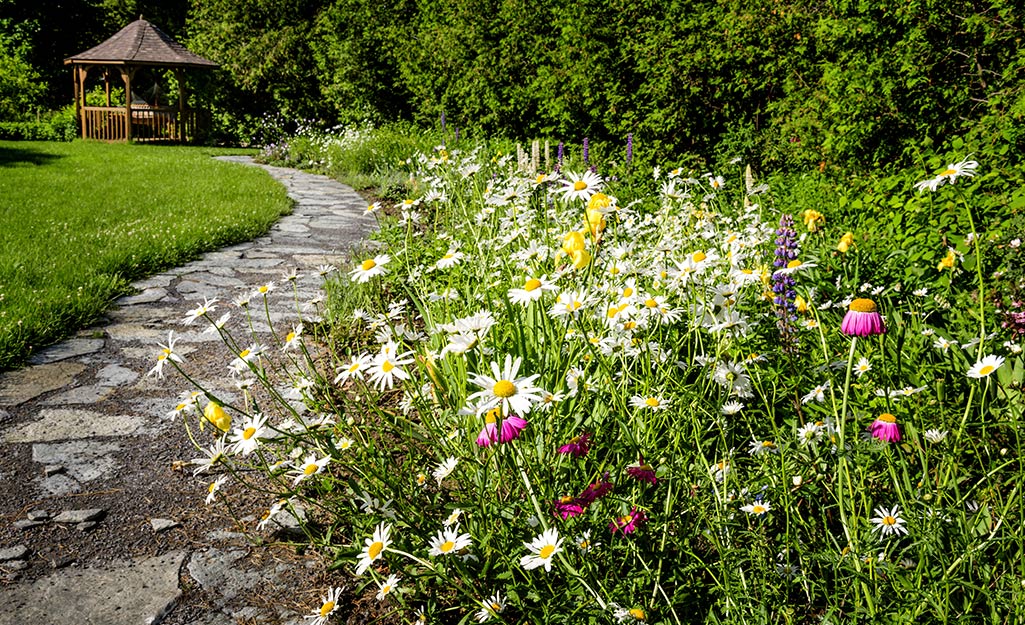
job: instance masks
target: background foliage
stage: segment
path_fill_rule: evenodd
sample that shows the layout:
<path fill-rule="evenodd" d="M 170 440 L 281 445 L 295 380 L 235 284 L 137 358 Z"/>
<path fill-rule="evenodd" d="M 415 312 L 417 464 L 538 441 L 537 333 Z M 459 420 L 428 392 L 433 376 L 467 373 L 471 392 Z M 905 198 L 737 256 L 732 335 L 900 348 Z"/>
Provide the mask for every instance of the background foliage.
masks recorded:
<path fill-rule="evenodd" d="M 273 122 L 302 120 L 328 127 L 338 123 L 404 121 L 436 126 L 444 113 L 448 126 L 486 135 L 622 141 L 633 133 L 639 151 L 741 155 L 773 167 L 870 167 L 885 163 L 921 165 L 919 154 L 955 135 L 963 135 L 970 150 L 1004 143 L 1013 151 L 1023 148 L 1023 15 L 1011 0 L 913 0 L 895 4 L 846 1 L 771 0 L 703 2 L 520 0 L 419 0 L 179 0 L 156 2 L 129 0 L 81 0 L 28 7 L 0 0 L 0 66 L 0 111 L 7 120 L 31 100 L 56 109 L 70 101 L 70 81 L 61 59 L 97 44 L 140 13 L 197 52 L 222 64 L 217 73 L 193 72 L 189 78 L 203 106 L 213 107 L 223 141 L 268 142 Z"/>

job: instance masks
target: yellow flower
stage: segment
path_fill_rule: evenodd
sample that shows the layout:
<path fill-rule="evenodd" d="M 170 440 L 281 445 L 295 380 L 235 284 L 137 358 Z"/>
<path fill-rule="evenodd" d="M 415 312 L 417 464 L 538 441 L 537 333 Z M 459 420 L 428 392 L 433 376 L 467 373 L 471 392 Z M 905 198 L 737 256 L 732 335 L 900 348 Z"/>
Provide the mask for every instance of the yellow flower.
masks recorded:
<path fill-rule="evenodd" d="M 808 312 L 809 308 L 808 302 L 801 296 L 797 296 L 794 301 L 797 312 L 802 313 L 802 314 Z"/>
<path fill-rule="evenodd" d="M 570 255 L 575 269 L 581 269 L 587 266 L 591 259 L 591 254 L 585 249 L 581 249 L 571 253 Z"/>
<path fill-rule="evenodd" d="M 227 432 L 231 424 L 231 418 L 222 407 L 217 403 L 212 401 L 207 404 L 204 410 L 204 418 L 217 428 L 223 432 Z"/>
<path fill-rule="evenodd" d="M 812 209 L 806 209 L 802 214 L 804 223 L 810 232 L 816 232 L 820 227 L 824 225 L 825 221 L 824 215 L 819 211 Z"/>
<path fill-rule="evenodd" d="M 589 229 L 593 240 L 597 241 L 600 235 L 606 226 L 606 221 L 602 212 L 589 206 L 586 210 L 586 224 Z"/>
<path fill-rule="evenodd" d="M 842 253 L 847 253 L 850 247 L 852 247 L 854 243 L 854 238 L 852 232 L 849 231 L 840 238 L 836 249 Z"/>
<path fill-rule="evenodd" d="M 955 264 L 956 256 L 954 251 L 952 248 L 948 248 L 946 256 L 938 263 L 937 267 L 937 271 L 941 271 L 941 272 L 945 269 L 953 269 Z"/>
<path fill-rule="evenodd" d="M 585 241 L 582 233 L 578 231 L 572 231 L 563 236 L 562 251 L 567 255 L 571 255 L 575 252 L 584 250 L 585 246 Z"/>

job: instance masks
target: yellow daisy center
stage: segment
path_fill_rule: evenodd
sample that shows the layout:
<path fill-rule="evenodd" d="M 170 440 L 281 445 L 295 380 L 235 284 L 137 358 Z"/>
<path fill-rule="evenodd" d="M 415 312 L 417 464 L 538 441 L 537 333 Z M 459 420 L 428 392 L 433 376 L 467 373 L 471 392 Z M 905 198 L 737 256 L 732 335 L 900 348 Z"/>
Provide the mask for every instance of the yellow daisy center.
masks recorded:
<path fill-rule="evenodd" d="M 634 618 L 642 621 L 646 620 L 646 616 L 645 612 L 641 609 L 637 608 L 633 608 L 627 612 Z"/>
<path fill-rule="evenodd" d="M 368 549 L 368 555 L 372 561 L 377 558 L 383 550 L 384 546 L 383 542 L 379 541 L 374 541 Z"/>
<path fill-rule="evenodd" d="M 303 471 L 304 475 L 308 476 L 316 473 L 319 467 L 316 463 L 310 463 L 305 466 Z"/>
<path fill-rule="evenodd" d="M 852 311 L 866 313 L 876 312 L 877 308 L 875 303 L 873 300 L 865 298 L 857 298 L 850 303 L 849 310 Z"/>
<path fill-rule="evenodd" d="M 660 403 L 659 399 L 654 397 L 649 397 L 645 400 L 645 404 L 650 407 L 659 407 Z"/>
<path fill-rule="evenodd" d="M 239 357 L 243 359 L 244 359 L 250 355 L 251 351 L 251 350 L 247 349 L 240 351 Z"/>
<path fill-rule="evenodd" d="M 587 188 L 587 183 L 582 180 L 579 180 L 574 183 L 573 188 L 576 191 L 581 191 Z"/>
<path fill-rule="evenodd" d="M 764 448 L 771 448 L 775 447 L 775 444 L 771 441 L 763 441 L 760 445 Z"/>
<path fill-rule="evenodd" d="M 692 254 L 692 262 L 697 263 L 704 261 L 708 256 L 703 252 L 699 251 Z"/>
<path fill-rule="evenodd" d="M 882 413 L 876 420 L 892 424 L 897 422 L 895 416 L 889 413 Z"/>
<path fill-rule="evenodd" d="M 249 427 L 244 430 L 242 437 L 244 440 L 248 440 L 254 436 L 257 430 L 253 427 Z"/>
<path fill-rule="evenodd" d="M 269 287 L 266 285 L 262 285 L 258 288 L 258 292 L 262 294 L 266 294 L 269 290 Z"/>
<path fill-rule="evenodd" d="M 323 604 L 320 610 L 319 614 L 322 618 L 328 615 L 334 610 L 335 606 L 335 602 L 329 601 Z"/>
<path fill-rule="evenodd" d="M 539 557 L 543 559 L 549 559 L 553 554 L 555 550 L 555 546 L 550 544 L 545 546 L 541 549 L 539 553 Z"/>
<path fill-rule="evenodd" d="M 449 540 L 439 546 L 439 550 L 443 553 L 448 553 L 454 548 L 455 544 L 453 541 Z"/>
<path fill-rule="evenodd" d="M 502 608 L 501 604 L 493 602 L 490 605 L 491 609 L 496 612 L 500 611 Z"/>
<path fill-rule="evenodd" d="M 212 493 L 216 490 L 217 490 L 218 486 L 216 481 L 209 483 L 208 489 L 208 493 Z"/>
<path fill-rule="evenodd" d="M 634 293 L 634 289 L 631 287 L 627 287 L 623 290 L 622 295 L 624 297 L 631 297 Z"/>
<path fill-rule="evenodd" d="M 752 508 L 753 513 L 757 514 L 761 514 L 765 512 L 766 512 L 766 508 L 763 506 L 759 504 L 755 504 Z"/>
<path fill-rule="evenodd" d="M 802 263 L 799 259 L 795 259 L 788 262 L 787 267 L 788 269 L 792 269 L 800 267 Z"/>
<path fill-rule="evenodd" d="M 995 367 L 992 365 L 986 365 L 981 367 L 979 371 L 979 376 L 987 376 L 995 370 Z"/>
<path fill-rule="evenodd" d="M 539 184 L 545 181 L 545 174 L 538 174 L 536 177 L 535 181 L 538 185 Z"/>
<path fill-rule="evenodd" d="M 493 390 L 494 395 L 501 398 L 507 398 L 515 395 L 517 390 L 515 385 L 511 382 L 506 380 L 500 380 L 494 385 Z"/>
<path fill-rule="evenodd" d="M 381 372 L 388 373 L 394 369 L 395 365 L 390 362 L 390 360 L 386 360 L 381 366 Z"/>
<path fill-rule="evenodd" d="M 957 173 L 958 173 L 956 169 L 952 168 L 948 168 L 939 174 L 941 176 L 951 176 Z"/>
<path fill-rule="evenodd" d="M 653 298 L 648 298 L 644 303 L 647 308 L 656 308 L 658 305 L 658 301 Z"/>
<path fill-rule="evenodd" d="M 888 515 L 882 518 L 882 524 L 890 526 L 896 524 L 896 518 Z"/>
<path fill-rule="evenodd" d="M 294 332 L 289 332 L 286 336 L 286 342 L 290 342 L 294 340 L 296 337 L 296 333 Z"/>
<path fill-rule="evenodd" d="M 361 367 L 361 363 L 357 362 L 355 362 L 349 367 L 347 371 L 350 373 L 354 373 L 355 372 Z"/>
<path fill-rule="evenodd" d="M 529 278 L 526 282 L 523 289 L 529 292 L 535 290 L 541 286 L 541 281 L 535 278 Z"/>
<path fill-rule="evenodd" d="M 372 269 L 376 266 L 376 262 L 372 259 L 366 259 L 361 263 L 361 267 L 363 271 L 368 271 Z"/>

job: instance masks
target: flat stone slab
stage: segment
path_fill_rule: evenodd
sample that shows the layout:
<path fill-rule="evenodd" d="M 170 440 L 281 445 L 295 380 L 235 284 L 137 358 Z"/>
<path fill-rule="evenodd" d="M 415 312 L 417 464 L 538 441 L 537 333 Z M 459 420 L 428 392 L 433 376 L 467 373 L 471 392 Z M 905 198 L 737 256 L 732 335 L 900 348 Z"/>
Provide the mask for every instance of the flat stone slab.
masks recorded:
<path fill-rule="evenodd" d="M 66 510 L 53 517 L 52 521 L 56 523 L 75 524 L 84 523 L 101 519 L 105 514 L 105 509 L 94 508 L 92 509 L 86 509 Z"/>
<path fill-rule="evenodd" d="M 30 552 L 29 548 L 24 545 L 16 545 L 16 546 L 0 549 L 0 562 L 4 562 L 12 560 L 23 560 Z"/>
<path fill-rule="evenodd" d="M 83 339 L 70 339 L 42 350 L 30 357 L 28 363 L 34 365 L 44 365 L 97 352 L 104 347 L 104 339 Z"/>
<path fill-rule="evenodd" d="M 116 305 L 127 306 L 152 303 L 158 302 L 169 295 L 164 288 L 156 287 L 146 288 L 142 293 L 134 295 L 121 297 L 114 301 Z"/>
<path fill-rule="evenodd" d="M 87 369 L 85 364 L 74 362 L 57 362 L 50 364 L 44 364 L 6 373 L 0 376 L 0 406 L 16 406 L 49 392 L 60 389 L 72 383 L 77 375 Z"/>
<path fill-rule="evenodd" d="M 22 625 L 33 623 L 52 625 L 142 625 L 159 622 L 171 611 L 179 596 L 179 570 L 186 555 L 184 551 L 174 551 L 163 555 L 133 561 L 125 560 L 101 568 L 83 569 L 65 569 L 29 584 L 14 584 L 5 587 L 0 595 L 0 625 Z"/>
<path fill-rule="evenodd" d="M 32 443 L 64 440 L 83 439 L 102 436 L 118 436 L 135 434 L 145 425 L 145 421 L 137 416 L 112 416 L 81 409 L 52 408 L 40 410 L 35 421 L 22 424 L 7 433 L 3 440 L 9 443 Z M 64 464 L 58 462 L 50 464 Z"/>
<path fill-rule="evenodd" d="M 266 572 L 262 575 L 253 571 L 243 571 L 235 564 L 247 555 L 248 550 L 239 548 L 231 548 L 223 550 L 211 547 L 207 551 L 194 553 L 188 565 L 189 574 L 203 587 L 219 594 L 218 601 L 222 607 L 227 601 L 252 588 L 265 579 Z"/>
<path fill-rule="evenodd" d="M 69 475 L 80 483 L 96 479 L 112 471 L 118 465 L 112 455 L 122 449 L 119 443 L 84 439 L 72 441 L 51 443 L 39 443 L 32 445 L 32 461 L 45 465 L 60 465 L 64 467 L 67 475 L 57 473 L 45 479 L 49 480 L 60 478 L 65 481 Z"/>

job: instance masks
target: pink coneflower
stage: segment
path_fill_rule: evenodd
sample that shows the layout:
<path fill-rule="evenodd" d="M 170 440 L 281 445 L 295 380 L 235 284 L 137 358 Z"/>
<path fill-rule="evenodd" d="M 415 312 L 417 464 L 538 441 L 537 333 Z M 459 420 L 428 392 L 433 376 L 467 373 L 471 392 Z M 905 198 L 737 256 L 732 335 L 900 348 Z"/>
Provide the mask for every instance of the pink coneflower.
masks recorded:
<path fill-rule="evenodd" d="M 607 495 L 613 489 L 613 484 L 609 479 L 609 474 L 607 471 L 602 477 L 601 481 L 588 485 L 580 495 L 576 498 L 579 503 L 585 507 L 589 506 L 593 502 Z"/>
<path fill-rule="evenodd" d="M 502 420 L 500 426 L 499 443 L 506 443 L 516 439 L 529 423 L 526 420 L 515 414 L 511 414 Z"/>
<path fill-rule="evenodd" d="M 626 473 L 630 476 L 641 481 L 648 482 L 653 485 L 657 484 L 657 478 L 654 469 L 644 461 L 643 455 L 641 455 L 637 465 L 631 465 L 626 468 Z"/>
<path fill-rule="evenodd" d="M 882 318 L 873 300 L 865 298 L 859 298 L 852 301 L 841 325 L 841 332 L 847 335 L 861 337 L 886 333 Z"/>
<path fill-rule="evenodd" d="M 586 456 L 590 449 L 590 440 L 593 434 L 585 432 L 573 438 L 566 444 L 559 448 L 557 452 L 564 454 L 570 454 L 576 457 Z"/>
<path fill-rule="evenodd" d="M 485 413 L 485 424 L 475 441 L 479 446 L 487 447 L 495 443 L 506 443 L 516 439 L 527 425 L 527 421 L 515 414 L 511 414 L 499 422 L 498 416 L 501 409 L 497 407 Z"/>
<path fill-rule="evenodd" d="M 575 497 L 569 496 L 565 496 L 554 502 L 554 514 L 564 520 L 581 514 L 586 510 L 586 505 L 582 505 Z"/>
<path fill-rule="evenodd" d="M 637 530 L 639 526 L 643 524 L 648 518 L 645 512 L 634 507 L 629 513 L 623 516 L 617 517 L 608 524 L 611 532 L 621 531 L 624 535 L 632 533 Z"/>
<path fill-rule="evenodd" d="M 876 418 L 868 428 L 872 436 L 884 442 L 898 442 L 901 438 L 899 427 L 896 422 L 896 417 L 889 413 L 883 413 Z"/>
<path fill-rule="evenodd" d="M 497 415 L 500 411 L 500 408 L 494 408 L 485 413 L 485 424 L 475 442 L 480 446 L 487 447 L 494 443 L 499 442 L 500 433 L 497 422 Z"/>

